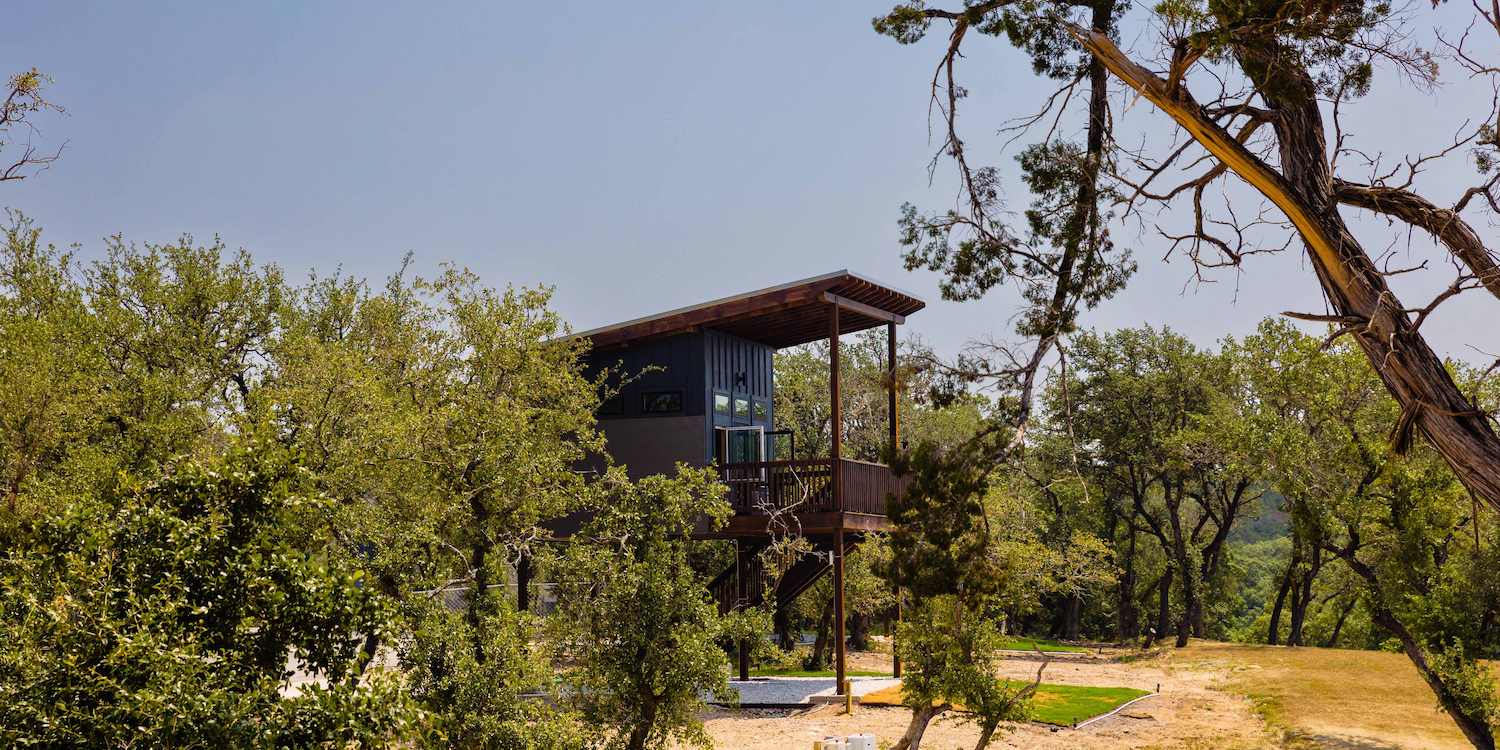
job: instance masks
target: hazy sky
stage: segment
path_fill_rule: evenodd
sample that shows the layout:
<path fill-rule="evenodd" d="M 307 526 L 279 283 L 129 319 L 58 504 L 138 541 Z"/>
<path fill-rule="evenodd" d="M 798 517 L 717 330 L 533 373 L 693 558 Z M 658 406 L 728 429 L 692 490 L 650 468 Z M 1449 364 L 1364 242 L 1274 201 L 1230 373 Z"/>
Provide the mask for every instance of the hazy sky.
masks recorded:
<path fill-rule="evenodd" d="M 471 267 L 489 283 L 555 284 L 555 305 L 579 329 L 846 267 L 923 296 L 931 305 L 909 327 L 946 352 L 972 337 L 1007 332 L 1015 298 L 1005 289 L 978 303 L 942 303 L 933 276 L 902 270 L 894 223 L 902 201 L 942 208 L 954 199 L 944 171 L 928 185 L 927 82 L 945 31 L 917 47 L 903 47 L 869 30 L 885 1 L 718 3 L 697 1 L 642 4 L 583 2 L 377 4 L 373 3 L 176 4 L 28 2 L 11 9 L 0 65 L 7 72 L 35 65 L 56 78 L 51 94 L 69 113 L 43 122 L 45 144 L 68 143 L 62 160 L 38 178 L 0 186 L 0 203 L 32 215 L 58 244 L 80 243 L 85 257 L 100 253 L 105 235 L 165 242 L 184 232 L 243 248 L 299 277 L 312 267 L 383 278 L 410 249 L 424 271 L 447 259 Z M 1091 325 L 1169 324 L 1202 342 L 1251 329 L 1260 318 L 1283 310 L 1322 310 L 1315 282 L 1296 248 L 1284 257 L 1252 259 L 1244 273 L 1195 286 L 1185 260 L 1160 261 L 1166 247 L 1149 225 L 1115 228 L 1116 242 L 1134 248 L 1142 268 L 1128 291 L 1087 318 Z M 965 62 L 964 77 L 973 94 L 963 117 L 979 159 L 1015 171 L 994 132 L 1005 118 L 1029 113 L 1049 90 L 1003 42 L 980 39 Z M 1351 120 L 1373 149 L 1399 153 L 1403 142 L 1449 137 L 1460 109 L 1484 116 L 1488 88 L 1462 80 L 1430 95 L 1384 80 Z M 1428 323 L 1445 352 L 1477 357 L 1465 345 L 1500 350 L 1495 307 L 1475 298 Z M 1121 95 L 1121 138 L 1138 138 L 1143 125 L 1170 134 L 1165 117 Z M 1470 173 L 1459 163 L 1428 177 L 1435 200 L 1452 202 Z M 1363 237 L 1379 248 L 1404 235 L 1382 222 L 1366 222 Z M 1440 18 L 1422 2 L 1413 27 L 1420 37 Z M 1465 3 L 1449 3 L 1439 14 L 1462 20 Z M 1027 199 L 1013 182 L 1009 202 L 1018 211 Z"/>

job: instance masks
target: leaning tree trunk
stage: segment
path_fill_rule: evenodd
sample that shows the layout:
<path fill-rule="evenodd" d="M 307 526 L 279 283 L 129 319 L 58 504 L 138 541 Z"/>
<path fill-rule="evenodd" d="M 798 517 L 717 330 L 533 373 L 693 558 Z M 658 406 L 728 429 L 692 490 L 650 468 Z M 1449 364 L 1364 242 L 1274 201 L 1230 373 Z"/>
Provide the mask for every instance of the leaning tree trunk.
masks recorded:
<path fill-rule="evenodd" d="M 1369 255 L 1351 233 L 1339 213 L 1334 179 L 1329 170 L 1326 137 L 1312 79 L 1272 37 L 1244 40 L 1236 52 L 1240 65 L 1275 112 L 1272 122 L 1278 139 L 1280 172 L 1272 169 L 1205 113 L 1179 81 L 1165 81 L 1131 60 L 1105 35 L 1074 27 L 1073 35 L 1117 77 L 1169 115 L 1203 147 L 1282 210 L 1299 234 L 1327 299 L 1337 314 L 1332 318 L 1354 336 L 1378 376 L 1403 410 L 1395 431 L 1397 448 L 1406 447 L 1414 430 L 1422 433 L 1466 488 L 1493 507 L 1500 508 L 1500 436 L 1460 390 L 1443 363 L 1416 328 Z"/>
<path fill-rule="evenodd" d="M 898 742 L 893 746 L 891 750 L 918 750 L 926 730 L 932 720 L 950 708 L 946 703 L 913 711 L 913 715 L 906 731 Z"/>
<path fill-rule="evenodd" d="M 1347 619 L 1356 605 L 1357 601 L 1352 595 L 1342 608 L 1331 633 L 1323 645 L 1326 648 L 1335 648 Z"/>

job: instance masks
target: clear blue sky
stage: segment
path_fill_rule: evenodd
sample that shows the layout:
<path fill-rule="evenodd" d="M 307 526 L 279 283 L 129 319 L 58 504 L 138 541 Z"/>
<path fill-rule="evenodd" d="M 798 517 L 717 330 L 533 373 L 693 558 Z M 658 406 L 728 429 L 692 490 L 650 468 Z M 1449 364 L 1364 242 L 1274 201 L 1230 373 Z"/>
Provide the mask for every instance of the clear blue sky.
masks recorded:
<path fill-rule="evenodd" d="M 944 177 L 928 185 L 927 81 L 938 50 L 933 42 L 907 49 L 872 33 L 868 21 L 891 1 L 719 3 L 697 1 L 651 3 L 277 3 L 222 7 L 215 3 L 22 3 L 8 11 L 9 39 L 0 56 L 5 72 L 35 65 L 56 78 L 51 94 L 69 113 L 43 122 L 45 143 L 69 142 L 62 160 L 41 176 L 0 187 L 0 203 L 32 214 L 56 244 L 81 243 L 83 256 L 97 255 L 105 235 L 165 242 L 186 231 L 206 241 L 216 234 L 295 275 L 337 267 L 378 280 L 410 249 L 424 271 L 447 259 L 471 267 L 490 284 L 555 284 L 555 305 L 579 329 L 847 266 L 924 296 L 933 306 L 911 319 L 911 329 L 949 353 L 970 337 L 1008 333 L 1015 299 L 1003 291 L 980 303 L 942 303 L 931 275 L 902 271 L 894 225 L 901 202 L 940 207 L 954 196 Z M 1166 248 L 1153 232 L 1119 226 L 1116 241 L 1135 247 L 1143 269 L 1128 292 L 1088 318 L 1098 327 L 1166 322 L 1205 343 L 1285 309 L 1321 310 L 1312 276 L 1298 256 L 1253 261 L 1244 275 L 1198 288 L 1185 261 L 1159 262 Z M 984 41 L 966 61 L 966 82 L 974 92 L 964 120 L 987 161 L 1013 165 L 990 136 L 1003 118 L 1027 113 L 1047 90 L 999 41 Z M 1363 105 L 1371 135 L 1447 134 L 1455 124 L 1433 113 L 1476 102 L 1473 85 L 1415 100 L 1393 83 Z M 1495 312 L 1481 303 L 1432 321 L 1433 331 L 1456 354 L 1464 315 Z M 1167 130 L 1165 118 L 1136 102 L 1121 119 Z M 1395 234 L 1382 224 L 1372 229 L 1383 247 Z M 1460 189 L 1454 181 L 1435 191 L 1447 201 Z M 1026 196 L 1013 185 L 1011 206 L 1022 209 Z M 1492 330 L 1487 341 L 1462 338 L 1500 351 Z"/>

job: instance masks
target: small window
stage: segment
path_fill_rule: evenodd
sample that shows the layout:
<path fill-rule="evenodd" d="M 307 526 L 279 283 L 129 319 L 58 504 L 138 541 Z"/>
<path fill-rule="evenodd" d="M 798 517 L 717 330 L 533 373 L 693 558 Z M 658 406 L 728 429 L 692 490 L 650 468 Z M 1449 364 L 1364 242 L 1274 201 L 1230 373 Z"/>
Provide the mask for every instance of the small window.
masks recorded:
<path fill-rule="evenodd" d="M 713 409 L 716 414 L 728 415 L 730 412 L 730 398 L 727 394 L 715 393 L 713 396 Z"/>
<path fill-rule="evenodd" d="M 749 419 L 751 411 L 750 399 L 743 397 L 736 397 L 734 400 L 734 411 L 733 416 L 736 418 Z"/>
<path fill-rule="evenodd" d="M 769 408 L 767 403 L 763 401 L 758 400 L 753 403 L 754 413 L 754 419 L 759 422 L 764 422 L 768 420 L 769 412 Z"/>
<path fill-rule="evenodd" d="M 681 391 L 659 391 L 655 392 L 647 392 L 642 395 L 642 413 L 649 414 L 664 414 L 681 412 L 683 407 L 683 397 Z"/>

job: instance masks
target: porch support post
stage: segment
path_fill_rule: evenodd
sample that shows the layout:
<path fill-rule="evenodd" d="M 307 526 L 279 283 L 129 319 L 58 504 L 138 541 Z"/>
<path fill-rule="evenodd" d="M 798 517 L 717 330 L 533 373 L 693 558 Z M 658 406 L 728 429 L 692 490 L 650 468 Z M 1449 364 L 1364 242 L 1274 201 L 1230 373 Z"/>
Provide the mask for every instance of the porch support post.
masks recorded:
<path fill-rule="evenodd" d="M 829 337 L 830 345 L 830 421 L 831 443 L 830 447 L 832 500 L 834 505 L 833 510 L 841 513 L 844 508 L 840 467 L 841 451 L 842 414 L 840 388 L 840 344 L 839 340 L 840 324 L 839 305 L 830 303 L 830 316 L 831 324 Z"/>
<path fill-rule="evenodd" d="M 844 696 L 846 685 L 846 649 L 844 583 L 845 563 L 845 538 L 843 529 L 840 525 L 834 532 L 834 600 L 834 607 L 836 671 L 836 694 Z"/>
<path fill-rule="evenodd" d="M 736 559 L 736 580 L 737 600 L 733 609 L 744 607 L 748 597 L 748 562 L 745 541 L 736 539 L 735 543 Z M 746 641 L 742 639 L 737 643 L 737 656 L 739 681 L 749 681 L 750 655 L 748 645 Z"/>
<path fill-rule="evenodd" d="M 840 386 L 840 357 L 839 340 L 840 326 L 839 305 L 835 302 L 830 304 L 830 369 L 831 485 L 837 520 L 834 529 L 834 634 L 836 683 L 835 693 L 845 695 L 846 665 L 845 605 L 844 598 L 844 536 L 842 514 L 844 508 L 841 475 L 841 439 L 842 417 Z"/>
<path fill-rule="evenodd" d="M 895 457 L 900 448 L 899 439 L 899 427 L 897 369 L 897 352 L 896 321 L 887 322 L 887 395 L 888 417 L 888 447 L 891 458 Z M 895 591 L 897 629 L 892 632 L 892 652 L 893 676 L 899 679 L 902 675 L 902 667 L 900 657 L 895 649 L 897 634 L 902 617 L 901 593 L 898 585 Z"/>

